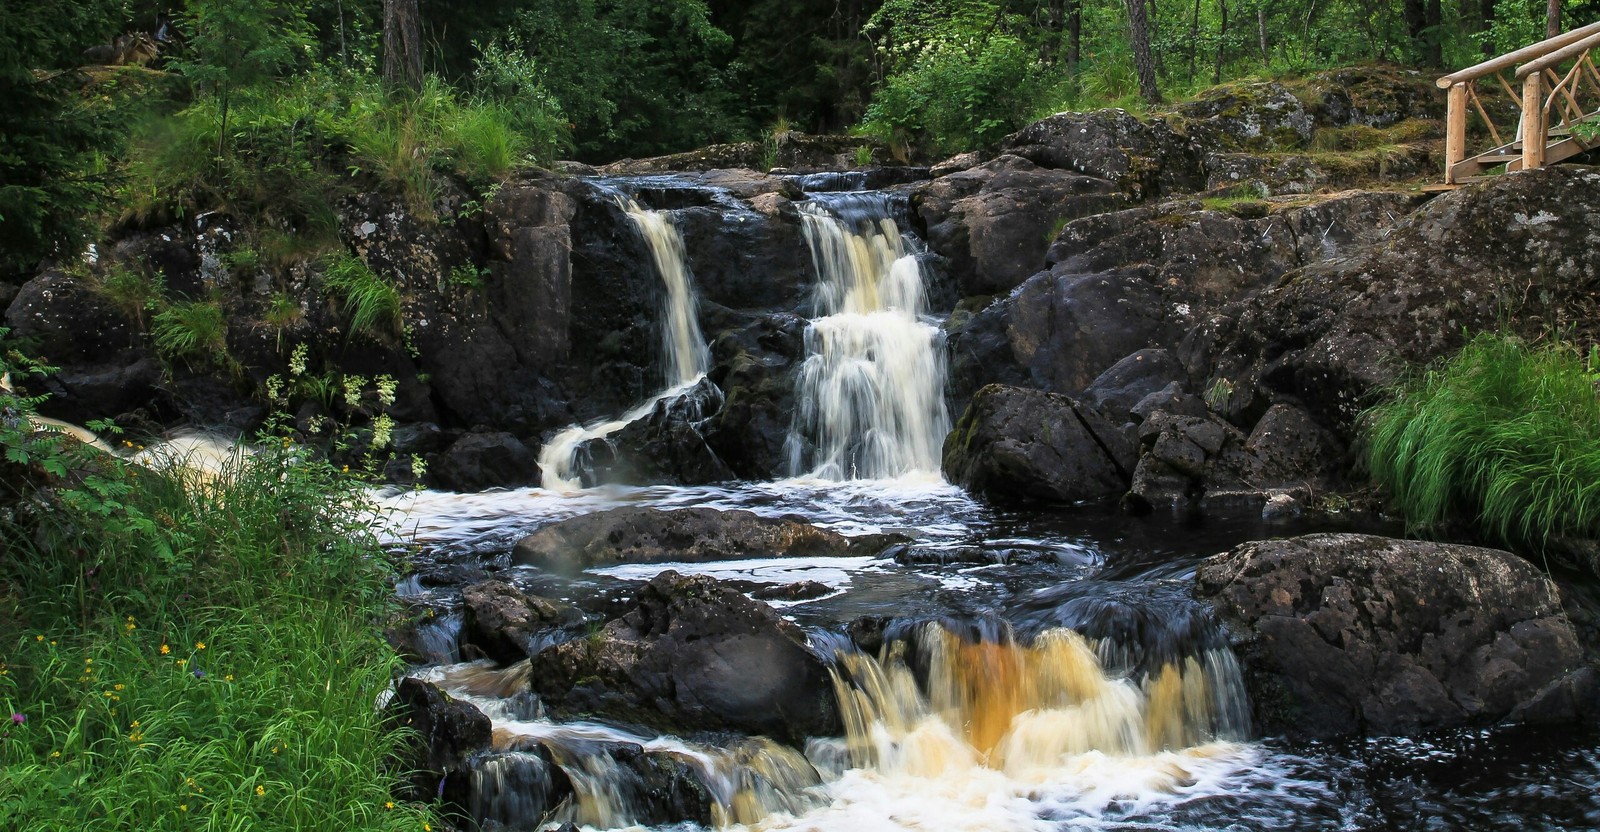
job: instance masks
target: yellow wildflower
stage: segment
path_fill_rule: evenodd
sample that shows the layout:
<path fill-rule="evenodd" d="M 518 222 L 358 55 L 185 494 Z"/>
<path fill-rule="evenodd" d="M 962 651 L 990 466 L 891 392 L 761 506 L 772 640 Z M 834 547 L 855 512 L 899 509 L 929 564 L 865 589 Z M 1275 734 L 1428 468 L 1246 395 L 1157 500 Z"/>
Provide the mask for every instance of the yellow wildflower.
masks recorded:
<path fill-rule="evenodd" d="M 119 683 L 113 686 L 114 690 L 119 692 L 124 690 L 124 685 Z"/>
<path fill-rule="evenodd" d="M 170 652 L 170 647 L 166 644 L 161 644 L 159 651 L 161 655 L 168 655 Z"/>
<path fill-rule="evenodd" d="M 202 641 L 197 641 L 195 644 L 195 648 L 198 650 L 206 650 L 206 644 Z"/>
<path fill-rule="evenodd" d="M 255 790 L 257 796 L 264 796 L 265 792 L 264 786 L 258 785 Z"/>
<path fill-rule="evenodd" d="M 180 811 L 184 812 L 188 812 L 188 804 L 179 804 Z"/>
<path fill-rule="evenodd" d="M 232 674 L 228 674 L 223 678 L 227 682 L 231 682 L 235 680 Z"/>
<path fill-rule="evenodd" d="M 395 804 L 391 800 L 384 803 L 386 809 L 392 810 Z"/>
<path fill-rule="evenodd" d="M 42 635 L 36 635 L 36 641 L 40 641 L 40 642 L 44 641 L 45 637 L 41 634 Z"/>

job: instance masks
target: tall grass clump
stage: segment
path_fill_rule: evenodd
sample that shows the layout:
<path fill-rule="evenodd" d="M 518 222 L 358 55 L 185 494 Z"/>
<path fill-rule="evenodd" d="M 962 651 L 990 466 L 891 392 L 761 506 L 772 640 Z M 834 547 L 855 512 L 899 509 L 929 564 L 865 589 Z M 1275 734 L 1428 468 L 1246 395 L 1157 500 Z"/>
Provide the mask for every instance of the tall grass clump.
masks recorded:
<path fill-rule="evenodd" d="M 195 363 L 203 363 L 223 366 L 229 363 L 227 351 L 227 320 L 220 303 L 210 300 L 176 302 L 155 315 L 151 334 L 158 352 L 169 359 L 181 359 Z"/>
<path fill-rule="evenodd" d="M 345 252 L 340 252 L 326 259 L 323 270 L 323 280 L 328 289 L 344 298 L 344 309 L 349 318 L 351 330 L 371 337 L 400 334 L 403 326 L 401 298 L 397 288 L 380 277 L 358 258 Z"/>
<path fill-rule="evenodd" d="M 1411 527 L 1434 531 L 1452 523 L 1464 523 L 1491 541 L 1518 548 L 1539 548 L 1556 537 L 1600 537 L 1600 400 L 1595 393 L 1600 356 L 1562 343 L 1535 346 L 1508 335 L 1479 335 L 1444 365 L 1399 387 L 1391 400 L 1370 410 L 1364 421 L 1368 466 L 1375 481 L 1387 488 Z"/>
<path fill-rule="evenodd" d="M 388 768 L 403 738 L 386 729 L 375 704 L 401 663 L 379 634 L 378 624 L 390 611 L 393 567 L 377 539 L 377 521 L 363 490 L 332 467 L 280 442 L 226 457 L 221 470 L 203 476 L 174 463 L 145 468 L 94 452 L 45 445 L 14 422 L 0 426 L 4 464 L 73 472 L 57 481 L 47 512 L 7 511 L 0 519 L 0 786 L 0 828 L 25 830 L 310 829 L 410 832 L 440 826 L 426 808 L 394 800 Z M 9 396 L 5 406 L 25 409 L 29 402 Z"/>

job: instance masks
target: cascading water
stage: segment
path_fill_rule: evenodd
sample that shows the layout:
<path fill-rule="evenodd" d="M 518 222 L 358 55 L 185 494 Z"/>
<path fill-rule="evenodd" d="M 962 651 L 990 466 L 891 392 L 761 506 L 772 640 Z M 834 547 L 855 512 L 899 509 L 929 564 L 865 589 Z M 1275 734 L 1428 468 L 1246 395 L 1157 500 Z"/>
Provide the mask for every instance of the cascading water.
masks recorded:
<path fill-rule="evenodd" d="M 688 266 L 683 238 L 665 212 L 644 209 L 635 199 L 618 200 L 631 222 L 647 243 L 656 272 L 661 277 L 666 293 L 662 314 L 662 337 L 664 384 L 662 391 L 617 419 L 570 427 L 555 435 L 541 450 L 538 462 L 545 488 L 560 491 L 576 491 L 582 486 L 577 469 L 577 454 L 581 445 L 591 440 L 604 439 L 632 422 L 649 414 L 659 402 L 685 392 L 703 378 L 709 366 L 709 353 L 698 322 L 698 300 Z"/>
<path fill-rule="evenodd" d="M 818 277 L 814 317 L 805 335 L 806 357 L 797 382 L 797 409 L 788 443 L 791 474 L 827 480 L 884 479 L 919 475 L 938 477 L 942 442 L 951 425 L 943 396 L 946 373 L 938 327 L 922 318 L 928 312 L 923 277 L 917 258 L 907 250 L 887 194 L 847 193 L 799 204 L 802 227 Z"/>
<path fill-rule="evenodd" d="M 988 832 L 1033 828 L 1041 800 L 1068 814 L 1095 815 L 1120 799 L 1157 800 L 1187 790 L 1218 787 L 1246 753 L 1248 721 L 1240 671 L 1226 648 L 1192 650 L 1143 673 L 1108 673 L 1100 655 L 1119 652 L 1066 629 L 1047 629 L 1025 645 L 1009 639 L 967 641 L 937 624 L 926 624 L 873 657 L 838 642 L 833 682 L 846 734 L 809 741 L 805 754 L 758 737 L 718 748 L 665 737 L 647 738 L 597 724 L 550 722 L 513 696 L 526 687 L 530 666 L 526 661 L 500 671 L 479 663 L 434 671 L 431 678 L 493 717 L 495 751 L 477 761 L 472 771 L 473 805 L 479 818 L 509 825 L 568 820 L 602 829 L 652 823 L 662 786 L 649 778 L 665 764 L 696 780 L 709 801 L 707 816 L 714 826 L 742 825 L 757 829 L 855 830 L 894 816 L 905 829 L 927 826 Z M 570 794 L 558 794 L 556 783 L 570 784 Z"/>

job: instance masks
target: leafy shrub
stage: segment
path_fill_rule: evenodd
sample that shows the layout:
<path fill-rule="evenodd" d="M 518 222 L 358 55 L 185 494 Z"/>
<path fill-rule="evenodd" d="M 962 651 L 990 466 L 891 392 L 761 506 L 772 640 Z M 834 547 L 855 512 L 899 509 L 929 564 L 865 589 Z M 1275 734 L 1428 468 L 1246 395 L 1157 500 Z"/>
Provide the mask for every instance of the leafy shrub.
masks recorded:
<path fill-rule="evenodd" d="M 323 271 L 323 280 L 328 289 L 344 298 L 344 309 L 349 318 L 352 331 L 374 337 L 399 334 L 403 327 L 401 298 L 397 288 L 377 275 L 358 258 L 343 251 L 327 259 Z"/>
<path fill-rule="evenodd" d="M 1492 541 L 1514 546 L 1540 546 L 1557 536 L 1600 537 L 1600 401 L 1595 393 L 1600 354 L 1584 355 L 1570 345 L 1558 343 L 1535 347 L 1513 337 L 1487 333 L 1477 337 L 1447 363 L 1398 388 L 1392 400 L 1369 411 L 1365 420 L 1368 465 L 1374 480 L 1387 488 L 1410 525 L 1420 530 L 1439 529 L 1449 522 L 1464 522 Z"/>
<path fill-rule="evenodd" d="M 967 47 L 935 43 L 915 57 L 906 69 L 888 77 L 867 110 L 861 129 L 866 134 L 880 137 L 903 152 L 908 147 L 924 148 L 943 154 L 976 148 L 993 142 L 1021 126 L 1036 110 L 1044 84 L 1034 67 L 1035 53 L 1015 38 L 997 35 Z"/>

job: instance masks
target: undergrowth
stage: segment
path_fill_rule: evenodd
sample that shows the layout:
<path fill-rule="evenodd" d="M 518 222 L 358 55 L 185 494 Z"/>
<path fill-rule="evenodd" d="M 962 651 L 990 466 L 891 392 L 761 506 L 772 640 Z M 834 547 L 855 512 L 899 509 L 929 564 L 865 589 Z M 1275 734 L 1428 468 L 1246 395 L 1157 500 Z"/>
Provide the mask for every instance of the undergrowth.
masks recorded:
<path fill-rule="evenodd" d="M 1391 400 L 1370 410 L 1365 419 L 1368 467 L 1375 481 L 1386 487 L 1414 530 L 1440 530 L 1452 523 L 1465 524 L 1490 541 L 1518 548 L 1539 548 L 1556 537 L 1600 537 L 1600 401 L 1596 394 L 1600 356 L 1560 342 L 1535 346 L 1510 336 L 1486 333 L 1475 338 L 1447 363 L 1399 387 Z"/>
<path fill-rule="evenodd" d="M 351 331 L 373 337 L 399 334 L 403 328 L 401 297 L 396 287 L 376 274 L 360 259 L 345 252 L 339 252 L 327 259 L 323 269 L 323 279 L 329 290 L 344 298 L 344 310 L 349 317 Z"/>
<path fill-rule="evenodd" d="M 402 737 L 386 728 L 375 705 L 401 664 L 375 626 L 390 611 L 392 566 L 376 539 L 376 516 L 355 482 L 285 443 L 270 442 L 255 454 L 235 456 L 217 476 L 202 477 L 175 464 L 146 468 L 31 433 L 23 420 L 0 424 L 1 465 L 53 471 L 59 476 L 46 513 L 10 506 L 0 515 L 0 802 L 0 828 L 21 830 L 320 829 L 422 832 L 439 824 L 427 809 L 391 798 L 394 776 L 385 771 Z M 2 393 L 7 411 L 24 414 L 33 402 Z"/>

